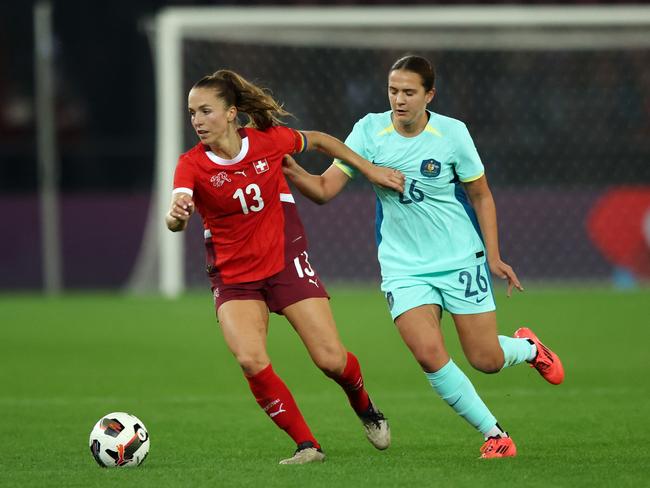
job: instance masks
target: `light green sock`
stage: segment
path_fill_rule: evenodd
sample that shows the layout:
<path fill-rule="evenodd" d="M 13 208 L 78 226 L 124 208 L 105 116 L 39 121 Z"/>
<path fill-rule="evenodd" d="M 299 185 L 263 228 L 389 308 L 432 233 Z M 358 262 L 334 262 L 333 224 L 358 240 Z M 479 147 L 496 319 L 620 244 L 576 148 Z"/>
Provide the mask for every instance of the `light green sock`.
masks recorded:
<path fill-rule="evenodd" d="M 519 364 L 523 362 L 532 360 L 537 353 L 535 345 L 531 344 L 527 339 L 519 338 L 515 338 L 499 335 L 498 340 L 503 351 L 504 355 L 504 364 L 502 369 Z"/>
<path fill-rule="evenodd" d="M 450 358 L 450 361 L 438 371 L 431 373 L 425 373 L 433 389 L 462 417 L 487 437 L 487 434 L 497 423 L 495 418 L 478 395 L 472 384 L 463 372 L 456 365 Z"/>

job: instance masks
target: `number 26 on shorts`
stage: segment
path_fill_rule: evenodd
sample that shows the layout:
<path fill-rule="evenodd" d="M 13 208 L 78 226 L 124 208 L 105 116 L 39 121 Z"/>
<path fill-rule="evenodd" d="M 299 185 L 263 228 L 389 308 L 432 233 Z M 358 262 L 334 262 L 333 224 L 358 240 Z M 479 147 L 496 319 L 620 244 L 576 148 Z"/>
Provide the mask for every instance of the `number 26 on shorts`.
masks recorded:
<path fill-rule="evenodd" d="M 468 298 L 478 295 L 480 290 L 480 292 L 484 293 L 488 291 L 489 286 L 487 277 L 481 274 L 481 269 L 483 265 L 477 265 L 476 270 L 475 280 L 479 291 L 476 290 L 472 290 L 473 278 L 470 272 L 466 270 L 460 271 L 458 279 L 460 283 L 465 285 L 465 297 Z"/>

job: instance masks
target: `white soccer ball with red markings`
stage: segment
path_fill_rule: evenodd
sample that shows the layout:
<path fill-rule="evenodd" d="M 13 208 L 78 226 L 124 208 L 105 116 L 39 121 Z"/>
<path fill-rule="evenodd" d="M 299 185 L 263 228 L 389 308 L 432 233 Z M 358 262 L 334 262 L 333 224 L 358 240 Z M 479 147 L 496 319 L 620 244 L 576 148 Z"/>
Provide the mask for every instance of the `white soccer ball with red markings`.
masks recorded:
<path fill-rule="evenodd" d="M 91 452 L 94 458 L 101 467 L 134 467 L 140 465 L 149 453 L 150 443 L 149 435 L 142 421 L 133 415 L 123 412 L 114 412 L 103 416 L 95 425 L 90 434 L 89 443 Z"/>

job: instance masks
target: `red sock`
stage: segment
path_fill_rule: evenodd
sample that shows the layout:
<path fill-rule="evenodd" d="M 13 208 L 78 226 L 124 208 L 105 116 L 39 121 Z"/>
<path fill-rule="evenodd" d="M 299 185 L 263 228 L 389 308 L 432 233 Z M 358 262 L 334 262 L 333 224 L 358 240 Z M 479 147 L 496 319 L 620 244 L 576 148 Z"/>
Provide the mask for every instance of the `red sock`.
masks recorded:
<path fill-rule="evenodd" d="M 351 405 L 357 414 L 362 414 L 366 412 L 370 403 L 369 396 L 364 387 L 364 384 L 359 363 L 355 355 L 348 351 L 347 356 L 347 362 L 343 373 L 337 377 L 332 377 L 343 389 L 347 395 Z"/>
<path fill-rule="evenodd" d="M 257 402 L 270 418 L 293 439 L 296 445 L 310 440 L 316 448 L 320 447 L 306 423 L 291 393 L 283 381 L 275 373 L 270 365 L 252 377 L 246 377 L 249 383 L 250 388 Z"/>

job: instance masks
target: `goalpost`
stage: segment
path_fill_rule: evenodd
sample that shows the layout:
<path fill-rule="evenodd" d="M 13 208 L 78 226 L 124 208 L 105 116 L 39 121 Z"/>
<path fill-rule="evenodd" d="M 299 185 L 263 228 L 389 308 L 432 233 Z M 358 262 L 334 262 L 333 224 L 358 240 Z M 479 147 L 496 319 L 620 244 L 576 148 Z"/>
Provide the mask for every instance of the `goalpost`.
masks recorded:
<path fill-rule="evenodd" d="M 194 144 L 186 114 L 186 92 L 198 76 L 219 69 L 215 62 L 237 65 L 242 58 L 257 53 L 245 76 L 255 79 L 282 79 L 284 73 L 274 73 L 272 60 L 292 56 L 292 49 L 309 49 L 312 62 L 317 65 L 321 58 L 339 55 L 348 65 L 315 67 L 328 81 L 311 80 L 311 86 L 298 85 L 308 65 L 297 67 L 295 72 L 285 74 L 290 86 L 281 101 L 292 100 L 286 106 L 291 112 L 309 105 L 300 96 L 300 90 L 314 94 L 320 84 L 341 84 L 341 79 L 354 78 L 354 84 L 338 87 L 364 99 L 367 95 L 360 72 L 369 69 L 355 65 L 371 57 L 384 61 L 396 53 L 410 51 L 458 52 L 463 51 L 535 52 L 643 49 L 647 51 L 650 46 L 650 6 L 476 6 L 442 7 L 405 6 L 401 7 L 226 7 L 166 8 L 155 16 L 153 37 L 157 110 L 157 136 L 155 178 L 150 214 L 140 254 L 129 283 L 130 290 L 158 291 L 169 297 L 176 297 L 186 288 L 184 233 L 171 233 L 165 228 L 164 217 L 170 202 L 173 173 L 178 156 Z M 308 121 L 327 125 L 304 128 L 326 130 L 331 121 L 318 122 L 316 117 L 305 116 Z M 335 135 L 343 138 L 352 125 L 334 128 Z M 377 65 L 373 71 L 381 72 L 383 65 Z M 272 87 L 275 93 L 281 88 L 275 83 Z M 321 104 L 336 104 L 335 99 Z"/>

